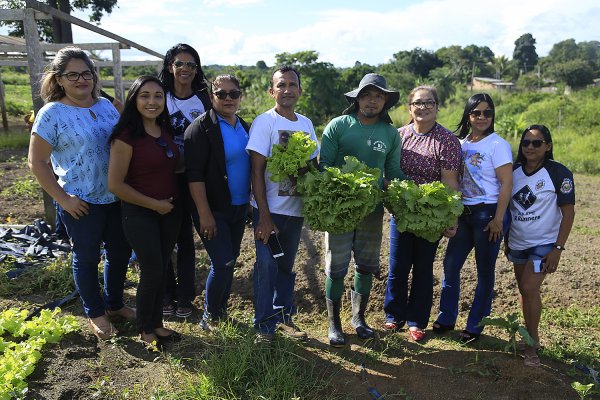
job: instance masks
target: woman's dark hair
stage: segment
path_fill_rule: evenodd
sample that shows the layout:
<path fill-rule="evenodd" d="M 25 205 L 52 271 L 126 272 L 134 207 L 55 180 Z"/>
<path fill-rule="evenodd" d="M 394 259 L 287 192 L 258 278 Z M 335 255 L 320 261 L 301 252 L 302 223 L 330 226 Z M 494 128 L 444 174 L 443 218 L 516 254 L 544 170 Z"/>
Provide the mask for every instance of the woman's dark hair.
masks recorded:
<path fill-rule="evenodd" d="M 146 83 L 153 82 L 159 85 L 165 93 L 164 84 L 155 76 L 144 75 L 137 78 L 130 87 L 129 92 L 124 105 L 123 111 L 108 141 L 113 142 L 125 129 L 131 137 L 142 137 L 146 134 L 142 119 L 137 107 L 136 101 L 141 89 Z M 163 110 L 157 118 L 157 123 L 161 128 L 167 130 L 172 137 L 173 133 L 166 104 L 166 95 L 164 98 Z"/>
<path fill-rule="evenodd" d="M 469 133 L 471 129 L 470 119 L 469 121 L 471 111 L 475 109 L 481 102 L 486 102 L 488 105 L 494 112 L 489 128 L 486 130 L 485 135 L 494 132 L 495 111 L 495 107 L 492 99 L 489 94 L 483 93 L 473 94 L 467 101 L 463 113 L 461 120 L 457 126 L 456 130 L 454 132 L 458 132 L 458 137 L 463 140 Z"/>
<path fill-rule="evenodd" d="M 229 81 L 233 83 L 237 88 L 239 91 L 241 88 L 240 83 L 238 79 L 233 75 L 229 74 L 221 74 L 217 76 L 216 76 L 212 82 L 211 89 L 211 93 L 215 93 L 215 88 L 220 87 L 221 82 L 225 81 Z"/>
<path fill-rule="evenodd" d="M 526 163 L 526 159 L 523 153 L 521 144 L 525 137 L 528 132 L 532 130 L 537 130 L 541 132 L 544 138 L 544 143 L 552 143 L 552 137 L 550 132 L 548 128 L 544 125 L 539 124 L 535 124 L 528 127 L 522 132 L 521 138 L 519 142 L 519 146 L 515 163 L 520 163 L 524 165 Z M 553 160 L 553 151 L 552 146 L 549 151 L 545 151 L 544 160 Z"/>
<path fill-rule="evenodd" d="M 159 73 L 158 77 L 162 82 L 167 92 L 174 93 L 174 75 L 169 70 L 169 68 L 175 60 L 176 56 L 181 53 L 186 53 L 191 55 L 198 66 L 197 69 L 196 74 L 192 82 L 192 90 L 197 91 L 205 89 L 209 87 L 207 79 L 202 69 L 199 55 L 195 49 L 189 45 L 181 43 L 178 43 L 167 51 L 164 59 L 162 69 Z"/>

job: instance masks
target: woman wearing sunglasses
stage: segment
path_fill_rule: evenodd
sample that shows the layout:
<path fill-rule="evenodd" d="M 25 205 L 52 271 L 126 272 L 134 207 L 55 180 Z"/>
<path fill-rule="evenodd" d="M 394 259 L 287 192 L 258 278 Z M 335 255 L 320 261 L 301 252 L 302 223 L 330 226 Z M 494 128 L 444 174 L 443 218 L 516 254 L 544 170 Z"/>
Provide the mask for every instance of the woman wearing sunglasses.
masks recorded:
<path fill-rule="evenodd" d="M 132 84 L 124 106 L 123 112 L 110 138 L 111 146 L 108 179 L 109 190 L 122 200 L 122 223 L 126 238 L 135 252 L 139 262 L 140 276 L 136 297 L 137 311 L 137 328 L 140 334 L 140 340 L 147 346 L 182 339 L 178 333 L 163 326 L 162 307 L 164 284 L 169 259 L 178 235 L 181 218 L 181 210 L 175 173 L 179 157 L 179 151 L 172 138 L 172 130 L 165 105 L 165 93 L 161 82 L 155 77 L 141 76 Z"/>
<path fill-rule="evenodd" d="M 85 52 L 75 47 L 65 47 L 57 52 L 42 79 L 40 94 L 46 104 L 37 114 L 32 127 L 28 159 L 30 168 L 41 186 L 57 203 L 58 216 L 64 223 L 72 244 L 72 265 L 74 282 L 81 297 L 91 331 L 100 339 L 109 339 L 118 332 L 107 317 L 118 316 L 128 319 L 135 319 L 135 310 L 123 304 L 123 287 L 131 250 L 122 232 L 120 205 L 115 195 L 108 191 L 107 173 L 109 158 L 109 148 L 108 139 L 119 117 L 119 113 L 107 99 L 98 96 L 98 77 L 92 62 Z M 102 294 L 98 281 L 98 267 L 102 242 L 105 250 L 104 275 L 104 289 Z"/>
<path fill-rule="evenodd" d="M 240 252 L 250 194 L 250 158 L 245 149 L 248 142 L 249 125 L 237 115 L 241 100 L 240 82 L 232 75 L 218 75 L 212 83 L 212 98 L 213 108 L 194 121 L 186 131 L 185 138 L 185 159 L 190 192 L 195 205 L 192 215 L 195 227 L 203 242 L 211 261 L 211 265 L 206 284 L 204 313 L 199 326 L 206 330 L 213 330 L 219 320 L 227 318 L 227 304 L 229 299 L 235 264 Z"/>
<path fill-rule="evenodd" d="M 521 299 L 521 304 L 527 330 L 536 343 L 532 346 L 524 346 L 525 366 L 540 366 L 540 361 L 537 352 L 539 345 L 539 335 L 538 328 L 542 307 L 540 292 L 540 287 L 547 274 L 556 272 L 563 251 L 574 221 L 575 190 L 572 172 L 561 164 L 553 160 L 553 146 L 551 134 L 545 125 L 532 125 L 523 131 L 513 174 L 513 187 L 510 205 L 511 220 L 506 252 L 509 260 L 514 263 L 514 270 Z"/>
<path fill-rule="evenodd" d="M 471 96 L 467 101 L 457 130 L 463 153 L 463 169 L 458 188 L 462 192 L 464 213 L 459 217 L 457 234 L 449 240 L 443 263 L 444 273 L 438 316 L 432 331 L 439 333 L 454 329 L 457 316 L 460 291 L 460 272 L 470 252 L 474 247 L 477 272 L 477 284 L 465 328 L 461 333 L 460 340 L 466 343 L 478 340 L 484 327 L 479 325 L 482 319 L 490 314 L 492 304 L 495 275 L 495 264 L 507 222 L 506 213 L 512 189 L 512 155 L 509 143 L 494 132 L 494 104 L 489 94 L 482 93 Z"/>
<path fill-rule="evenodd" d="M 201 66 L 199 56 L 195 49 L 186 44 L 179 43 L 167 51 L 159 77 L 166 89 L 166 105 L 171 123 L 175 133 L 174 139 L 183 158 L 184 131 L 195 119 L 211 108 L 211 103 L 208 91 L 208 83 Z M 179 188 L 183 202 L 184 209 L 182 213 L 181 229 L 177 242 L 177 278 L 171 263 L 168 269 L 163 307 L 163 316 L 170 316 L 174 314 L 178 317 L 185 318 L 192 314 L 192 302 L 195 297 L 195 251 L 192 222 L 189 207 L 189 195 L 184 170 L 180 169 L 177 174 Z"/>

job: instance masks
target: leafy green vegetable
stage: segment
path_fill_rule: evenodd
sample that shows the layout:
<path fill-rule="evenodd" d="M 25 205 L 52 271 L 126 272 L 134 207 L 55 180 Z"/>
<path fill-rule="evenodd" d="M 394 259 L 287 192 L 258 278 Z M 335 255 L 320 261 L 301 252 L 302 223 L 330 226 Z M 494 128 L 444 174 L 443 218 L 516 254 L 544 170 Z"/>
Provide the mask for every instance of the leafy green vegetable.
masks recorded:
<path fill-rule="evenodd" d="M 289 137 L 287 144 L 277 144 L 273 146 L 271 157 L 267 157 L 267 171 L 271 174 L 270 179 L 274 182 L 280 182 L 291 176 L 295 177 L 299 176 L 298 170 L 306 166 L 317 145 L 308 135 L 298 130 Z"/>
<path fill-rule="evenodd" d="M 325 168 L 323 172 L 313 170 L 301 177 L 298 183 L 298 191 L 303 194 L 303 215 L 308 226 L 314 230 L 325 231 L 338 234 L 354 230 L 361 220 L 374 210 L 380 200 L 380 193 L 378 182 L 380 175 L 380 170 L 376 168 L 370 168 L 355 158 L 348 156 L 344 158 L 345 164 L 340 168 L 333 167 Z"/>
<path fill-rule="evenodd" d="M 418 185 L 412 181 L 406 180 L 393 180 L 384 194 L 384 204 L 390 213 L 395 216 L 398 231 L 412 233 L 431 242 L 438 241 L 445 229 L 455 224 L 457 217 L 463 212 L 463 206 L 461 202 L 461 194 L 451 189 L 440 182 L 435 182 Z"/>

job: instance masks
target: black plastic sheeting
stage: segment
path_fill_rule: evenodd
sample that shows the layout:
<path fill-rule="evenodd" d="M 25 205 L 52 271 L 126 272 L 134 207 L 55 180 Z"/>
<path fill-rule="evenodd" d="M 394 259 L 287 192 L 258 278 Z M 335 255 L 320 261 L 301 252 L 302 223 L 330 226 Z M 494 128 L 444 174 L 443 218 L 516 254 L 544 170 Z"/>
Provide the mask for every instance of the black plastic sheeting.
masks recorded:
<path fill-rule="evenodd" d="M 11 228 L 4 229 L 0 227 L 0 263 L 4 263 L 11 255 L 12 268 L 6 272 L 8 278 L 12 279 L 19 276 L 28 268 L 40 263 L 40 262 L 68 254 L 71 250 L 70 242 L 66 239 L 54 234 L 51 227 L 44 221 L 40 219 L 36 219 L 33 223 L 18 230 Z"/>

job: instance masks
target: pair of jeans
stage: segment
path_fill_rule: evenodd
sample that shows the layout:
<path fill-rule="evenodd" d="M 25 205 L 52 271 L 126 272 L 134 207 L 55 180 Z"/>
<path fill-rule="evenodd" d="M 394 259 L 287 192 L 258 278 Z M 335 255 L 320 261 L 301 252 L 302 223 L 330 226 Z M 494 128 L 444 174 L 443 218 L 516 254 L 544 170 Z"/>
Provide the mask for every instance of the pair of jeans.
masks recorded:
<path fill-rule="evenodd" d="M 384 311 L 386 315 L 386 321 L 402 324 L 406 320 L 409 327 L 416 327 L 423 329 L 427 328 L 433 300 L 433 264 L 438 246 L 439 240 L 434 243 L 408 232 L 398 232 L 395 219 L 392 217 L 390 224 L 390 242 L 389 271 L 384 303 Z M 412 280 L 409 295 L 408 279 L 412 269 Z"/>
<path fill-rule="evenodd" d="M 88 214 L 76 219 L 58 205 L 58 214 L 65 226 L 72 243 L 72 266 L 75 285 L 81 297 L 85 313 L 90 318 L 95 318 L 104 315 L 106 310 L 117 310 L 123 307 L 123 288 L 131 250 L 122 230 L 120 202 L 106 204 L 94 204 L 88 203 Z M 98 266 L 100 259 L 102 242 L 104 245 L 104 293 L 101 297 L 98 277 Z"/>
<path fill-rule="evenodd" d="M 226 211 L 214 211 L 213 216 L 216 222 L 217 234 L 210 240 L 204 237 L 200 231 L 199 219 L 196 211 L 192 213 L 194 223 L 196 230 L 200 236 L 211 261 L 210 271 L 207 278 L 205 292 L 205 306 L 203 318 L 216 321 L 223 317 L 227 314 L 227 307 L 232 285 L 235 263 L 240 254 L 241 244 L 244 232 L 248 204 L 243 205 L 230 205 Z"/>
<path fill-rule="evenodd" d="M 284 255 L 277 258 L 273 257 L 268 246 L 261 241 L 255 240 L 256 252 L 256 259 L 253 276 L 255 316 L 253 321 L 254 327 L 258 332 L 270 334 L 275 332 L 277 324 L 291 322 L 292 316 L 297 312 L 294 303 L 294 288 L 296 275 L 293 271 L 293 267 L 300 240 L 303 221 L 303 217 L 297 217 L 271 213 L 271 219 L 279 231 L 279 239 Z M 259 224 L 259 210 L 253 209 L 253 224 Z"/>
<path fill-rule="evenodd" d="M 178 187 L 181 199 L 180 226 L 179 234 L 176 241 L 177 247 L 177 258 L 176 269 L 170 260 L 167 271 L 166 282 L 163 304 L 172 304 L 176 299 L 178 307 L 182 307 L 191 308 L 194 299 L 196 295 L 195 290 L 195 247 L 191 211 L 193 208 L 190 204 L 189 191 L 187 181 L 184 174 L 177 174 L 178 183 Z"/>
<path fill-rule="evenodd" d="M 136 320 L 138 332 L 153 333 L 155 329 L 163 326 L 162 319 L 162 304 L 167 266 L 178 235 L 181 218 L 181 209 L 175 200 L 172 212 L 162 215 L 150 209 L 129 203 L 123 202 L 122 207 L 122 223 L 125 234 L 135 253 L 139 263 L 140 275 L 137 291 L 136 300 L 137 313 Z"/>
<path fill-rule="evenodd" d="M 495 279 L 495 266 L 501 243 L 502 237 L 493 242 L 489 242 L 489 232 L 483 230 L 495 216 L 497 204 L 485 204 L 476 208 L 471 207 L 469 212 L 465 212 L 459 217 L 457 234 L 449 240 L 444 259 L 443 266 L 444 273 L 437 322 L 446 325 L 454 325 L 458 315 L 458 304 L 460 293 L 460 276 L 461 270 L 470 252 L 474 247 L 477 273 L 477 284 L 466 324 L 466 330 L 472 333 L 480 334 L 484 329 L 479 325 L 482 319 L 490 314 L 492 304 Z M 503 233 L 507 225 L 507 218 L 504 219 Z"/>

